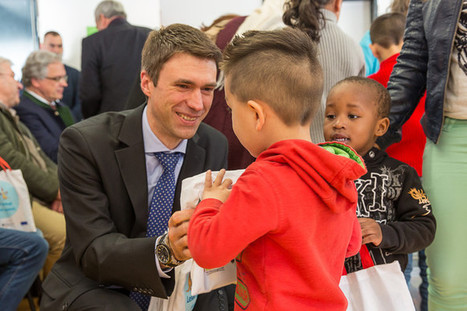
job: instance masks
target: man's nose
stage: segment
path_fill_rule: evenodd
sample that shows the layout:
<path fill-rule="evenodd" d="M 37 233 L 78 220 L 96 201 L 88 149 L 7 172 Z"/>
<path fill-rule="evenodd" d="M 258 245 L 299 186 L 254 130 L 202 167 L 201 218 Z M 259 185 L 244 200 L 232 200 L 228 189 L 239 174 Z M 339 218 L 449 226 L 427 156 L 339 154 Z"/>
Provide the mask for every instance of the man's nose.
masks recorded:
<path fill-rule="evenodd" d="M 202 110 L 204 106 L 203 103 L 203 96 L 200 89 L 196 89 L 192 91 L 191 96 L 188 102 L 189 107 L 194 110 L 197 111 L 198 111 Z"/>

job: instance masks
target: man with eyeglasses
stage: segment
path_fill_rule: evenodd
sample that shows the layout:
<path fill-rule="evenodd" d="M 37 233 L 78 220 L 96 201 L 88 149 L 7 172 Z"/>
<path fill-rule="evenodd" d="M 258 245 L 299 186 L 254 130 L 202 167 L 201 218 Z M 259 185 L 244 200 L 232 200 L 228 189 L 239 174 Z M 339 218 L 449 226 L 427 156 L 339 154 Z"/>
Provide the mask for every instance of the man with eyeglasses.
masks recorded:
<path fill-rule="evenodd" d="M 62 132 L 66 127 L 74 123 L 74 118 L 68 106 L 60 101 L 63 96 L 64 88 L 68 86 L 66 71 L 59 55 L 45 50 L 31 52 L 22 70 L 22 78 L 25 89 L 21 97 L 20 104 L 15 108 L 22 122 L 28 127 L 39 143 L 41 147 L 50 159 L 57 163 L 57 158 L 59 139 Z"/>
<path fill-rule="evenodd" d="M 15 75 L 11 68 L 11 61 L 0 56 L 0 155 L 12 168 L 21 170 L 32 199 L 32 210 L 36 227 L 40 229 L 49 245 L 49 252 L 43 268 L 43 275 L 46 276 L 62 252 L 65 242 L 65 220 L 62 207 L 56 164 L 47 157 L 30 131 L 18 118 L 14 109 L 20 103 L 19 91 L 24 87 L 21 83 L 15 80 Z M 5 306 L 0 303 L 1 308 Z"/>

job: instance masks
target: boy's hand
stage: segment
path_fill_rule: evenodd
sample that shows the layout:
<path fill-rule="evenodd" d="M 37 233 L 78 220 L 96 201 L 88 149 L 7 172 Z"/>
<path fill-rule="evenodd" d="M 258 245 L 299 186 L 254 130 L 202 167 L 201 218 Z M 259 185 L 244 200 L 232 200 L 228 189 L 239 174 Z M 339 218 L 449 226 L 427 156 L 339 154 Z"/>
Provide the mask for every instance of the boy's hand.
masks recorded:
<path fill-rule="evenodd" d="M 227 178 L 228 179 L 223 180 L 225 173 L 225 169 L 221 169 L 213 183 L 212 181 L 212 173 L 209 169 L 206 173 L 204 190 L 202 197 L 203 201 L 205 199 L 212 198 L 220 200 L 221 202 L 225 202 L 229 196 L 231 191 L 230 188 L 232 184 L 232 180 Z"/>
<path fill-rule="evenodd" d="M 361 227 L 362 235 L 362 244 L 372 243 L 376 246 L 380 245 L 382 241 L 382 231 L 380 226 L 374 219 L 368 218 L 358 218 Z"/>

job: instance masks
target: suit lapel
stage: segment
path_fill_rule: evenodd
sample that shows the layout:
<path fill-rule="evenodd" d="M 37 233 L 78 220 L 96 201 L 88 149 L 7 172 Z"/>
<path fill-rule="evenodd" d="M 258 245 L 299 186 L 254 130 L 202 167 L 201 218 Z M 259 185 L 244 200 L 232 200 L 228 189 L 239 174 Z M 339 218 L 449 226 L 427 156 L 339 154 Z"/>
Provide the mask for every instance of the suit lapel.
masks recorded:
<path fill-rule="evenodd" d="M 124 183 L 134 210 L 136 223 L 134 228 L 144 228 L 145 233 L 148 212 L 147 191 L 147 176 L 146 171 L 144 147 L 142 131 L 142 112 L 145 105 L 135 109 L 126 117 L 118 137 L 122 144 L 122 148 L 116 150 L 115 154 L 121 174 Z"/>

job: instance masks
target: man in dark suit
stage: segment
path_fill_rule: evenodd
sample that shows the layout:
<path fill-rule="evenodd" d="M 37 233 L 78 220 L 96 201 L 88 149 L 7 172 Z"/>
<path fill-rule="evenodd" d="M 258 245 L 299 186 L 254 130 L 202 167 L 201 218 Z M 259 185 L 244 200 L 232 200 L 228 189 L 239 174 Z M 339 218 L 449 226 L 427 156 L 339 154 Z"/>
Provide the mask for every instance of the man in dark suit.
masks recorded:
<path fill-rule="evenodd" d="M 79 86 L 80 72 L 76 69 L 65 64 L 64 63 L 66 74 L 68 78 L 67 82 L 68 86 L 64 88 L 62 102 L 69 107 L 74 117 L 75 121 L 80 121 L 82 118 L 81 109 L 81 105 L 78 94 L 79 94 Z M 59 33 L 55 31 L 48 31 L 44 36 L 43 42 L 41 45 L 41 50 L 47 50 L 54 53 L 58 54 L 62 59 L 63 51 L 63 44 L 62 39 Z"/>
<path fill-rule="evenodd" d="M 67 223 L 67 239 L 64 252 L 43 284 L 44 291 L 40 310 L 145 310 L 147 305 L 135 304 L 140 293 L 165 298 L 171 293 L 174 283 L 172 267 L 191 257 L 187 244 L 186 232 L 193 210 L 180 210 L 181 180 L 210 169 L 218 170 L 227 166 L 227 140 L 221 133 L 201 122 L 208 112 L 211 105 L 216 82 L 217 64 L 221 57 L 219 49 L 200 30 L 185 25 L 175 24 L 150 34 L 143 49 L 141 79 L 141 88 L 148 99 L 147 104 L 126 112 L 110 112 L 85 120 L 66 129 L 62 134 L 59 153 L 59 174 L 63 204 Z M 233 308 L 233 287 L 198 296 L 194 310 L 228 310 Z M 173 188 L 165 187 L 166 193 L 158 197 L 156 190 L 166 170 L 158 156 L 177 154 L 181 155 L 175 162 Z M 167 229 L 167 221 L 153 213 L 156 199 L 162 198 L 168 193 L 175 194 L 168 207 L 168 235 L 148 236 L 152 227 Z"/>
<path fill-rule="evenodd" d="M 133 26 L 126 21 L 126 15 L 122 5 L 116 1 L 102 1 L 95 10 L 95 16 L 98 32 L 82 40 L 82 55 L 80 87 L 80 95 L 83 117 L 87 118 L 102 112 L 123 110 L 129 91 L 140 69 L 141 61 L 141 51 L 148 34 L 152 30 L 148 28 Z"/>

